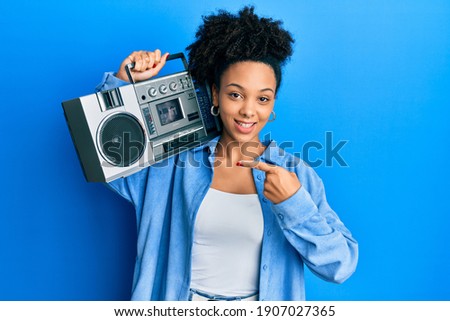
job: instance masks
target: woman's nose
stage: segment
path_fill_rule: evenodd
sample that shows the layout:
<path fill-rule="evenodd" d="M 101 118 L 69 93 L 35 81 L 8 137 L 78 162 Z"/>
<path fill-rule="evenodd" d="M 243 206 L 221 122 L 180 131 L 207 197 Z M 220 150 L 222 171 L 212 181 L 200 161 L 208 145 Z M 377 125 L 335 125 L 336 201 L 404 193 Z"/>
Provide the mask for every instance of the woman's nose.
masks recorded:
<path fill-rule="evenodd" d="M 247 118 L 251 118 L 252 117 L 256 114 L 256 110 L 255 105 L 254 103 L 250 101 L 246 101 L 242 106 L 239 112 L 240 112 L 241 115 Z"/>

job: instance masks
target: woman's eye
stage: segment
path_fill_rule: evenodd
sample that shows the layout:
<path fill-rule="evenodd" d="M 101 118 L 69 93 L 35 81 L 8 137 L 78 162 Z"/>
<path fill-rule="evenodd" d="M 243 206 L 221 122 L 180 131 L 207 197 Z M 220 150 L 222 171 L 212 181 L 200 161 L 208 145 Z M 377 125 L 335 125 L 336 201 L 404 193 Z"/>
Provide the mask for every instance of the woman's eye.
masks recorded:
<path fill-rule="evenodd" d="M 260 101 L 264 103 L 268 102 L 270 99 L 266 97 L 260 97 Z"/>
<path fill-rule="evenodd" d="M 235 99 L 240 98 L 240 94 L 238 93 L 231 93 L 230 96 Z"/>

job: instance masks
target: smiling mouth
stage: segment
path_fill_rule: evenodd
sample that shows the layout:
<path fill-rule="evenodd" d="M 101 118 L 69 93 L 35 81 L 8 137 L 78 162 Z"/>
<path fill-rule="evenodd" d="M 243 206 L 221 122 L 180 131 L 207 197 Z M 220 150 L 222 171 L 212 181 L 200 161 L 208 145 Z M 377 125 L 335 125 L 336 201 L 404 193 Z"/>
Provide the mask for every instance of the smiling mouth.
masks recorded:
<path fill-rule="evenodd" d="M 234 121 L 240 126 L 244 128 L 249 128 L 255 125 L 257 123 L 255 122 L 243 122 L 236 120 Z"/>

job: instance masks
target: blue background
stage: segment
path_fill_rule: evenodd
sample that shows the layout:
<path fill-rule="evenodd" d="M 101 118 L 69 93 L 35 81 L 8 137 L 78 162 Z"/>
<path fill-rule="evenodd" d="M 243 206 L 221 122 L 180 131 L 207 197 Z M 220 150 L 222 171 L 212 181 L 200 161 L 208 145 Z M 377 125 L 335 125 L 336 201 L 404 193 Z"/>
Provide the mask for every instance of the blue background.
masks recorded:
<path fill-rule="evenodd" d="M 450 154 L 448 139 L 450 132 L 450 1 L 301 1 L 254 1 L 257 13 L 283 20 L 296 39 L 295 52 L 285 71 L 285 76 L 276 105 L 278 119 L 266 129 L 278 141 L 294 141 L 292 152 L 301 152 L 304 144 L 310 140 L 325 144 L 325 132 L 333 131 L 333 145 L 348 139 L 340 154 L 350 166 L 322 166 L 315 168 L 324 181 L 329 202 L 360 243 L 360 259 L 356 273 L 342 285 L 329 284 L 308 273 L 306 290 L 308 300 L 450 300 L 450 212 L 448 204 L 450 173 L 448 162 Z M 132 206 L 100 184 L 85 182 L 64 118 L 60 102 L 91 93 L 105 72 L 116 70 L 123 59 L 134 50 L 159 48 L 173 53 L 183 50 L 192 40 L 203 15 L 221 8 L 236 11 L 248 2 L 238 1 L 43 1 L 3 1 L 0 5 L 1 115 L 0 119 L 2 179 L 0 210 L 0 300 L 128 300 L 130 296 L 136 241 L 135 218 Z M 313 160 L 326 157 L 322 150 L 309 155 Z"/>

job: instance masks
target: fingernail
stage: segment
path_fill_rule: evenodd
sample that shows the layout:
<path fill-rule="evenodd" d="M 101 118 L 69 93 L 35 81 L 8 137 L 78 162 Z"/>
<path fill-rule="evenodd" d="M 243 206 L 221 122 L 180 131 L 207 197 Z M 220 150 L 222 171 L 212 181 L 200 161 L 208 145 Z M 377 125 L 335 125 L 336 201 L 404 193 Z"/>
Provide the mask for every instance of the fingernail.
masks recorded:
<path fill-rule="evenodd" d="M 238 166 L 239 166 L 243 167 L 242 163 L 239 161 L 235 164 Z"/>

